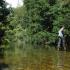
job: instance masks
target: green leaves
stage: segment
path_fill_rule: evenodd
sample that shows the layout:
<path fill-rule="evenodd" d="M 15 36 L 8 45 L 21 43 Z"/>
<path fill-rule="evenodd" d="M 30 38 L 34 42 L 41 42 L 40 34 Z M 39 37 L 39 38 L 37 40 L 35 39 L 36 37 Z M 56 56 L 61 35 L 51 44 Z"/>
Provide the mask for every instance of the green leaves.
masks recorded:
<path fill-rule="evenodd" d="M 12 14 L 14 15 L 12 16 L 8 16 L 11 17 L 7 20 L 10 20 L 10 23 L 7 30 L 7 38 L 8 38 L 10 43 L 9 44 L 11 47 L 11 41 L 12 43 L 15 47 L 18 46 L 20 47 L 21 46 L 23 47 L 27 45 L 28 44 L 35 46 L 44 46 L 46 42 L 52 42 L 54 43 L 58 37 L 58 31 L 60 28 L 60 26 L 64 25 L 65 27 L 65 34 L 70 34 L 70 16 L 69 12 L 70 14 L 70 9 L 69 9 L 70 7 L 68 3 L 63 3 L 63 1 L 51 0 L 52 1 L 48 0 L 52 3 L 47 2 L 49 1 L 47 0 L 24 0 L 24 6 L 14 9 L 13 8 L 14 12 Z"/>

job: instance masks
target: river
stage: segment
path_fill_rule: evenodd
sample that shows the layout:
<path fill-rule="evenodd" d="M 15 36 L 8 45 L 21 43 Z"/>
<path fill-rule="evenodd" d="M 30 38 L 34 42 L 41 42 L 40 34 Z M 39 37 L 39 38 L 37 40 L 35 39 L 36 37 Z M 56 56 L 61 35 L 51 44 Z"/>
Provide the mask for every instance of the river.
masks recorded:
<path fill-rule="evenodd" d="M 32 53 L 34 51 L 30 52 L 30 54 L 28 51 L 27 54 L 29 55 L 25 56 L 27 55 L 24 55 L 24 52 L 22 56 L 22 52 L 18 53 L 13 54 L 15 55 L 10 55 L 9 53 L 9 57 L 5 57 L 2 59 L 0 59 L 0 67 L 1 69 L 0 70 L 70 70 L 70 52 L 68 51 L 52 51 L 50 50 L 49 52 L 41 51 L 37 51 L 39 50 L 35 51 L 34 52 L 36 53 Z M 2 69 L 1 67 L 2 65 Z"/>

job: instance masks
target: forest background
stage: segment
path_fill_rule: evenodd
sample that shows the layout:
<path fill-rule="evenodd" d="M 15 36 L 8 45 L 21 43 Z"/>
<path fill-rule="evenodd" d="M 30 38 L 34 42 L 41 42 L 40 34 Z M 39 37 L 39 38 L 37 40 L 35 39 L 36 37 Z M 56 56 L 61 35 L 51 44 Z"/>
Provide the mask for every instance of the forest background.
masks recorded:
<path fill-rule="evenodd" d="M 55 46 L 56 48 L 57 44 L 58 36 L 58 31 L 63 24 L 65 27 L 65 36 L 68 47 L 70 44 L 69 45 L 70 37 L 70 0 L 25 0 L 23 1 L 23 5 L 24 6 L 15 8 L 9 7 L 7 7 L 8 3 L 7 3 L 3 0 L 1 0 L 0 3 L 0 45 L 9 51 L 11 50 L 12 51 L 16 51 L 14 50 L 19 49 L 21 50 L 27 48 L 32 48 L 30 47 L 37 48 L 47 48 L 49 45 L 50 47 Z"/>

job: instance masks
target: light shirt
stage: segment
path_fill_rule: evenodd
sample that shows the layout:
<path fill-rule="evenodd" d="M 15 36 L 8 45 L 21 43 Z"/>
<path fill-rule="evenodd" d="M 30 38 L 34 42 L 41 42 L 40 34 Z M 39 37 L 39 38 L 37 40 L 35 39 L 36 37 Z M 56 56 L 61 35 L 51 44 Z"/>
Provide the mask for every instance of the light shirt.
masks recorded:
<path fill-rule="evenodd" d="M 63 26 L 59 31 L 58 34 L 59 32 L 58 36 L 62 38 L 63 38 L 63 33 L 61 32 L 65 29 L 64 28 Z"/>

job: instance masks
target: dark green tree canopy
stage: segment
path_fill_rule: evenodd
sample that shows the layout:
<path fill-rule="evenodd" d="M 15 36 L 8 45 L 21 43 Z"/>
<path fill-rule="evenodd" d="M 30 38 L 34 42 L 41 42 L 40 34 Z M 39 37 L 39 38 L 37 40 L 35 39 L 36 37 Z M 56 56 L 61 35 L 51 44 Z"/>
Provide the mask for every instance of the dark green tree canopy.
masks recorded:
<path fill-rule="evenodd" d="M 6 29 L 6 24 L 8 24 L 7 21 L 7 17 L 10 12 L 11 11 L 7 8 L 7 4 L 4 0 L 0 0 L 0 45 L 2 43 L 3 37 L 5 33 Z"/>
<path fill-rule="evenodd" d="M 0 0 L 0 22 L 5 22 L 6 21 L 6 17 L 10 12 L 8 8 L 7 9 L 7 4 L 4 0 Z"/>
<path fill-rule="evenodd" d="M 37 36 L 38 34 L 38 33 L 42 31 L 44 34 L 44 30 L 46 34 L 45 36 L 47 36 L 47 38 L 45 37 L 46 40 L 49 39 L 49 41 L 55 41 L 57 39 L 58 35 L 58 31 L 63 24 L 65 27 L 65 35 L 68 33 L 70 33 L 69 27 L 70 28 L 69 26 L 70 26 L 69 18 L 70 16 L 69 15 L 70 11 L 69 7 L 70 9 L 70 3 L 69 5 L 70 1 L 69 0 L 65 1 L 66 0 L 24 0 L 24 4 L 26 8 L 27 13 L 29 18 L 29 23 L 28 21 L 29 25 L 30 29 L 31 27 L 31 32 L 32 34 Z M 66 27 L 67 25 L 68 27 Z M 67 22 L 69 23 L 66 23 Z"/>

